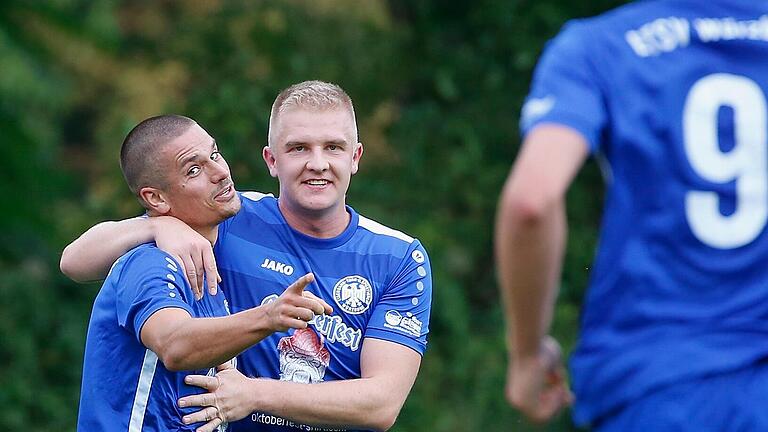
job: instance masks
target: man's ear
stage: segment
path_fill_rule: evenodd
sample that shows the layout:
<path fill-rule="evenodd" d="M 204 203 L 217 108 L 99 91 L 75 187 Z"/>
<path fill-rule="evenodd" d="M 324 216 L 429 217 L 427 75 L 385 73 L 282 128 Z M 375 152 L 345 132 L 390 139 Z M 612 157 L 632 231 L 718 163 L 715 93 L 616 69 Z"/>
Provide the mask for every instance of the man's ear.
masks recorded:
<path fill-rule="evenodd" d="M 155 212 L 161 215 L 164 215 L 170 212 L 171 208 L 170 204 L 167 200 L 165 192 L 159 189 L 151 187 L 145 187 L 140 189 L 139 194 L 140 199 L 145 203 L 147 209 Z"/>
<path fill-rule="evenodd" d="M 263 149 L 262 154 L 264 160 L 268 168 L 269 172 L 272 177 L 277 178 L 276 160 L 270 146 L 266 145 Z"/>
<path fill-rule="evenodd" d="M 361 142 L 357 142 L 353 152 L 352 168 L 351 172 L 353 175 L 356 174 L 359 168 L 359 163 L 363 153 L 363 145 Z"/>

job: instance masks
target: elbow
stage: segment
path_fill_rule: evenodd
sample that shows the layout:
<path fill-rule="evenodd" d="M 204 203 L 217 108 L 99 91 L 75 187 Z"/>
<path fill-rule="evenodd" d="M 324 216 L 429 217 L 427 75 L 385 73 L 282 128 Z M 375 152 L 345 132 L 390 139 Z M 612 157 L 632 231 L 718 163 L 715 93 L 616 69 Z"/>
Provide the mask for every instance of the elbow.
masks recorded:
<path fill-rule="evenodd" d="M 376 431 L 386 431 L 393 427 L 396 421 L 400 411 L 400 407 L 394 406 L 388 406 L 384 404 L 377 409 L 373 410 L 372 415 L 368 417 L 369 423 L 365 426 Z"/>
<path fill-rule="evenodd" d="M 83 283 L 88 282 L 87 278 L 82 274 L 80 272 L 76 260 L 74 260 L 72 256 L 73 254 L 71 250 L 72 245 L 70 244 L 63 250 L 60 261 L 60 271 L 65 275 L 74 281 L 79 283 Z"/>
<path fill-rule="evenodd" d="M 201 368 L 206 365 L 197 364 L 194 360 L 194 354 L 186 350 L 179 342 L 168 344 L 165 348 L 157 352 L 158 357 L 168 371 L 176 372 Z"/>
<path fill-rule="evenodd" d="M 545 194 L 519 193 L 512 190 L 505 193 L 500 204 L 498 219 L 512 223 L 519 226 L 527 227 L 539 225 L 562 203 L 562 198 L 551 196 Z"/>

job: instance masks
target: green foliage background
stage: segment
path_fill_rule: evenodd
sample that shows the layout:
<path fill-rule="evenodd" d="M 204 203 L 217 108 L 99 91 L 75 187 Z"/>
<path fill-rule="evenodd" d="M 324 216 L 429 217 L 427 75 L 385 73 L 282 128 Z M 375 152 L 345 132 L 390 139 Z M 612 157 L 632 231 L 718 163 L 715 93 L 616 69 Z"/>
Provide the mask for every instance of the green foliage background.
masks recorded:
<path fill-rule="evenodd" d="M 517 120 L 535 62 L 544 44 L 567 19 L 593 15 L 624 2 L 619 0 L 566 1 L 560 0 L 480 0 L 465 2 L 404 0 L 164 1 L 6 0 L 0 3 L 0 188 L 2 198 L 0 240 L 0 429 L 47 431 L 75 430 L 85 330 L 98 285 L 75 285 L 58 272 L 59 253 L 67 243 L 97 221 L 133 216 L 141 211 L 122 181 L 117 160 L 119 145 L 126 132 L 142 118 L 164 112 L 179 112 L 199 120 L 219 142 L 240 189 L 276 192 L 276 182 L 268 176 L 260 156 L 271 102 L 281 88 L 305 79 L 321 79 L 341 84 L 355 100 L 365 155 L 347 199 L 361 213 L 420 238 L 430 252 L 435 275 L 430 344 L 417 382 L 394 431 L 575 430 L 566 414 L 546 427 L 532 428 L 505 404 L 503 393 L 506 357 L 492 251 L 492 230 L 497 197 L 519 144 Z M 554 332 L 568 350 L 575 341 L 579 305 L 587 279 L 599 217 L 601 182 L 597 169 L 589 164 L 569 194 L 570 241 Z"/>

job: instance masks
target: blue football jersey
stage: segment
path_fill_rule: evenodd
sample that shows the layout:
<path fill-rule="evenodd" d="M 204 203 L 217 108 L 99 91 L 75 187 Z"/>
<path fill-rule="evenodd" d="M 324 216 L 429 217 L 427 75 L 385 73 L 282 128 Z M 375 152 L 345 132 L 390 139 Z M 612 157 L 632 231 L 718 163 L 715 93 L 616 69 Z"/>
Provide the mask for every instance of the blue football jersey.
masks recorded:
<path fill-rule="evenodd" d="M 592 153 L 605 161 L 607 190 L 599 247 L 582 315 L 581 335 L 570 363 L 576 396 L 575 421 L 584 424 L 659 387 L 685 380 L 744 367 L 768 357 L 768 240 L 765 228 L 768 221 L 768 68 L 768 2 L 741 0 L 670 0 L 636 2 L 593 18 L 570 21 L 547 47 L 535 71 L 530 94 L 522 111 L 521 128 L 525 134 L 542 123 L 557 123 L 574 129 L 585 137 Z"/>
<path fill-rule="evenodd" d="M 279 210 L 277 200 L 271 195 L 247 193 L 241 195 L 243 204 L 239 213 L 221 224 L 215 251 L 223 288 L 230 302 L 233 313 L 273 301 L 291 284 L 306 273 L 313 272 L 316 280 L 305 289 L 330 303 L 334 309 L 333 314 L 314 317 L 307 329 L 275 333 L 242 353 L 237 365 L 246 375 L 306 383 L 360 378 L 360 354 L 364 338 L 375 338 L 401 344 L 421 354 L 426 348 L 431 298 L 431 271 L 427 253 L 418 240 L 359 215 L 347 206 L 351 219 L 347 228 L 336 238 L 320 239 L 304 235 L 289 226 Z M 266 413 L 257 412 L 231 426 L 232 430 L 325 430 L 298 424 Z"/>
<path fill-rule="evenodd" d="M 169 372 L 155 354 L 141 343 L 140 334 L 143 325 L 152 314 L 163 308 L 182 308 L 195 317 L 211 317 L 228 315 L 228 309 L 223 293 L 212 296 L 206 294 L 201 301 L 195 301 L 190 287 L 176 261 L 152 244 L 144 244 L 126 253 L 113 266 L 95 300 L 87 334 L 78 422 L 78 431 L 162 432 L 171 431 L 193 431 L 202 424 L 184 425 L 181 417 L 199 409 L 177 408 L 178 397 L 205 392 L 201 388 L 186 386 L 183 381 L 187 374 L 214 374 L 213 369 L 178 372 Z"/>

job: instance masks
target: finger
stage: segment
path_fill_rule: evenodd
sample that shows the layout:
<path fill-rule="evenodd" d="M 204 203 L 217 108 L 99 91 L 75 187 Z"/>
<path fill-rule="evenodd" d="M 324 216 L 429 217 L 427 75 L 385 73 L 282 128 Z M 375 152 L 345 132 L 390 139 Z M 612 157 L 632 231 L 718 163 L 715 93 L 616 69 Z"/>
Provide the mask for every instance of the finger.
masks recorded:
<path fill-rule="evenodd" d="M 196 429 L 196 432 L 211 432 L 215 431 L 218 426 L 223 423 L 223 420 L 219 419 L 220 418 L 216 418 L 202 426 Z"/>
<path fill-rule="evenodd" d="M 217 371 L 219 372 L 230 369 L 234 369 L 234 365 L 232 360 L 231 360 L 221 364 L 216 367 Z"/>
<path fill-rule="evenodd" d="M 310 307 L 315 313 L 319 315 L 326 314 L 333 314 L 333 309 L 326 301 L 322 299 L 310 292 L 306 291 L 302 293 L 305 298 L 314 300 L 317 304 Z"/>
<path fill-rule="evenodd" d="M 202 422 L 209 422 L 214 419 L 218 417 L 217 407 L 210 406 L 190 414 L 183 416 L 182 420 L 184 424 L 188 424 Z"/>
<path fill-rule="evenodd" d="M 282 322 L 283 325 L 287 328 L 300 329 L 304 329 L 308 327 L 308 326 L 307 322 L 300 319 L 292 318 L 285 318 Z"/>
<path fill-rule="evenodd" d="M 303 321 L 308 322 L 314 319 L 315 314 L 312 310 L 307 308 L 301 307 L 285 307 L 284 312 L 285 316 L 289 318 L 296 318 Z"/>
<path fill-rule="evenodd" d="M 218 381 L 216 377 L 201 375 L 187 375 L 184 380 L 186 384 L 203 388 L 208 390 L 212 392 L 218 388 Z"/>
<path fill-rule="evenodd" d="M 197 280 L 197 284 L 202 298 L 204 287 L 204 282 L 205 270 L 203 257 L 202 252 L 198 251 L 193 253 L 192 257 L 194 265 L 195 273 Z"/>
<path fill-rule="evenodd" d="M 305 287 L 310 283 L 314 281 L 314 276 L 311 272 L 301 277 L 287 288 L 286 288 L 285 292 L 291 292 L 296 294 L 301 295 Z"/>
<path fill-rule="evenodd" d="M 309 310 L 314 313 L 312 314 L 319 315 L 325 314 L 326 310 L 323 304 L 322 300 L 305 291 L 303 297 L 295 300 L 294 306 L 305 309 Z"/>
<path fill-rule="evenodd" d="M 217 417 L 212 420 L 204 425 L 196 429 L 196 432 L 211 432 L 215 431 L 217 427 L 223 423 L 222 419 L 218 417 Z"/>
<path fill-rule="evenodd" d="M 186 266 L 181 256 L 179 255 L 172 255 L 174 259 L 179 265 L 181 271 L 184 276 L 185 279 L 188 279 L 187 276 Z M 196 293 L 195 292 L 195 297 L 197 297 Z M 194 292 L 194 287 L 193 289 L 193 294 Z"/>
<path fill-rule="evenodd" d="M 216 295 L 217 291 L 217 286 L 219 279 L 216 262 L 214 257 L 212 248 L 205 248 L 202 255 L 205 271 L 205 278 L 207 282 L 208 287 L 208 291 L 211 296 Z"/>
<path fill-rule="evenodd" d="M 197 278 L 196 267 L 190 255 L 186 255 L 182 257 L 183 266 L 185 270 L 185 276 L 190 285 L 195 296 L 195 300 L 200 300 L 203 294 L 202 292 L 202 288 L 197 282 Z"/>

